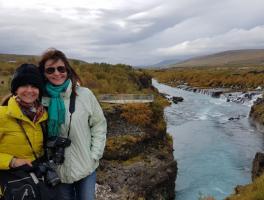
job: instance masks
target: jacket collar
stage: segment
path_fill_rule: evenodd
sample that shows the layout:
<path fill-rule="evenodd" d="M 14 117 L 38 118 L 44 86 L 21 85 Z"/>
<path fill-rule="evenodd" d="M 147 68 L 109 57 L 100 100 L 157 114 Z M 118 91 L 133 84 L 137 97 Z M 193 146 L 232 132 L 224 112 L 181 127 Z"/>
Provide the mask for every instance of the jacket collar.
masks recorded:
<path fill-rule="evenodd" d="M 18 104 L 15 99 L 15 97 L 11 97 L 8 102 L 7 111 L 7 115 L 11 116 L 12 117 L 20 120 L 25 121 L 29 123 L 33 126 L 35 126 L 35 125 L 28 117 L 23 114 Z M 39 123 L 43 121 L 47 120 L 48 116 L 46 110 L 43 115 L 36 123 Z"/>

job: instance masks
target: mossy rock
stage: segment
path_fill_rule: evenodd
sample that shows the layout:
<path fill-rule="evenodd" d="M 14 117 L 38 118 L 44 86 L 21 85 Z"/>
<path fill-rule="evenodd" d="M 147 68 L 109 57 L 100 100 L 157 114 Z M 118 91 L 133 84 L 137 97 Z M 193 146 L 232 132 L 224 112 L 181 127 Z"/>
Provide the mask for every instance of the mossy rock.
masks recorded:
<path fill-rule="evenodd" d="M 144 147 L 144 141 L 146 140 L 146 136 L 145 134 L 139 135 L 131 135 L 127 134 L 125 135 L 121 135 L 109 137 L 107 139 L 104 155 L 104 159 L 113 160 L 126 160 L 131 157 L 135 156 L 142 151 L 143 151 Z"/>

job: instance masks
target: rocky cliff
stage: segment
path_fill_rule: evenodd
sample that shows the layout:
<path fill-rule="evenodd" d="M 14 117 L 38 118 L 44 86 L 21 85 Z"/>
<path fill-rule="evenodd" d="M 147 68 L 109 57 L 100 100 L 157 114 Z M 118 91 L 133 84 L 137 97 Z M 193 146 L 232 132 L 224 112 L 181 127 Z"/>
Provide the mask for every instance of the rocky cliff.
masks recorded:
<path fill-rule="evenodd" d="M 259 131 L 264 132 L 264 99 L 262 98 L 258 98 L 254 103 L 254 104 L 251 108 L 251 110 L 249 116 L 250 121 Z"/>
<path fill-rule="evenodd" d="M 103 158 L 100 162 L 100 166 L 97 172 L 97 179 L 98 187 L 97 200 L 109 200 L 113 199 L 117 200 L 136 199 L 150 199 L 157 200 L 166 199 L 171 200 L 175 198 L 175 182 L 177 171 L 177 164 L 173 157 L 172 139 L 166 133 L 166 125 L 163 118 L 163 109 L 157 109 L 157 105 L 154 103 L 140 107 L 141 112 L 143 108 L 147 110 L 142 113 L 135 112 L 136 108 L 131 107 L 131 116 L 127 115 L 127 109 L 119 105 L 104 110 L 108 123 L 108 131 L 106 148 Z"/>
<path fill-rule="evenodd" d="M 252 181 L 253 181 L 257 178 L 264 174 L 264 153 L 258 152 L 257 152 L 253 161 L 252 170 Z"/>
<path fill-rule="evenodd" d="M 258 98 L 254 103 L 254 104 L 251 108 L 249 116 L 250 121 L 259 131 L 264 132 L 264 99 L 262 98 Z M 252 172 L 252 179 L 253 181 L 262 174 L 263 174 L 264 170 L 264 153 L 258 152 L 257 152 L 253 161 Z"/>

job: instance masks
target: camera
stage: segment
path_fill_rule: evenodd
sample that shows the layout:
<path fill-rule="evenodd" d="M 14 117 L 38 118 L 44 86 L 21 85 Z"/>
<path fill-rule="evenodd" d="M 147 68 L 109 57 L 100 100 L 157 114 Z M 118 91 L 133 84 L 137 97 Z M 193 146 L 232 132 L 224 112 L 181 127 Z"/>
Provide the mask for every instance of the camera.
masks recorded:
<path fill-rule="evenodd" d="M 71 145 L 71 140 L 67 138 L 56 136 L 54 137 L 50 137 L 47 142 L 46 144 L 45 153 L 46 154 L 45 158 L 39 160 L 35 162 L 35 171 L 34 171 L 38 177 L 44 176 L 45 180 L 46 181 L 48 185 L 55 186 L 60 183 L 61 183 L 61 181 L 56 171 L 56 165 L 61 164 L 64 162 L 65 156 L 64 158 L 65 148 Z"/>
<path fill-rule="evenodd" d="M 70 139 L 58 136 L 53 136 L 55 137 L 50 137 L 47 142 L 47 152 L 48 160 L 52 160 L 55 164 L 61 164 L 64 162 L 65 156 L 64 158 L 65 148 L 70 146 L 71 142 L 71 140 Z"/>
<path fill-rule="evenodd" d="M 39 177 L 44 176 L 46 183 L 51 186 L 55 186 L 60 183 L 61 183 L 61 181 L 56 171 L 55 170 L 56 165 L 55 164 L 52 160 L 49 160 L 45 162 L 41 162 L 35 165 L 35 171 L 34 169 L 35 174 Z"/>

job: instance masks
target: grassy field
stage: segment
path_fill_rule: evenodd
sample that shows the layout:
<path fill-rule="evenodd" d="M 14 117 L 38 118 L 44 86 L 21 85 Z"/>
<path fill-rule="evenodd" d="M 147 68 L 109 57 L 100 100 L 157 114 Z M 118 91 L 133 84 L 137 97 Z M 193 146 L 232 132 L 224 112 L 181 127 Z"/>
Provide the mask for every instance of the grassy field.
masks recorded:
<path fill-rule="evenodd" d="M 190 86 L 194 87 L 211 88 L 221 87 L 222 88 L 231 88 L 241 90 L 249 90 L 257 88 L 259 86 L 264 87 L 264 66 L 247 66 L 241 67 L 233 66 L 229 67 L 225 66 L 217 66 L 213 67 L 200 67 L 178 68 L 174 68 L 159 70 L 152 70 L 148 72 L 159 81 L 166 84 L 173 86 L 181 85 L 186 83 Z"/>

